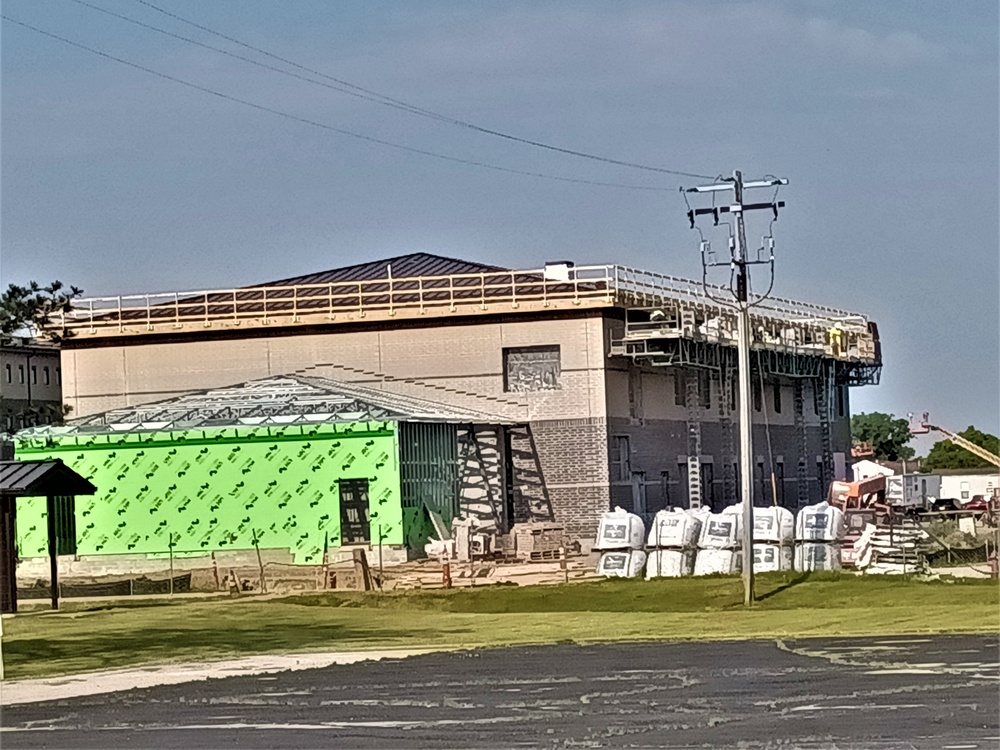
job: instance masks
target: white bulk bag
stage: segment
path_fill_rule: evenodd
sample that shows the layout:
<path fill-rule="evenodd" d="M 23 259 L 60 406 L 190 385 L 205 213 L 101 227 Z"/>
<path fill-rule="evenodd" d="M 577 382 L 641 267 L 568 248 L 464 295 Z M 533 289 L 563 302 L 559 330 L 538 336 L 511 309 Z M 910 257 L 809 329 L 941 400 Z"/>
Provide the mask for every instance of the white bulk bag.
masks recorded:
<path fill-rule="evenodd" d="M 753 508 L 754 524 L 754 541 L 775 544 L 791 545 L 794 539 L 795 525 L 795 518 L 791 511 L 783 507 L 776 506 L 758 507 Z"/>
<path fill-rule="evenodd" d="M 642 549 L 644 545 L 645 531 L 642 519 L 638 516 L 616 507 L 614 511 L 606 512 L 602 515 L 599 525 L 597 537 L 593 549 L 600 550 L 623 549 Z"/>
<path fill-rule="evenodd" d="M 796 541 L 824 541 L 829 542 L 842 540 L 846 533 L 846 521 L 843 511 L 825 502 L 801 508 L 796 521 Z"/>
<path fill-rule="evenodd" d="M 598 568 L 598 574 L 608 577 L 638 577 L 642 572 L 646 562 L 646 553 L 641 550 L 623 550 L 625 551 L 605 552 L 601 555 Z"/>
<path fill-rule="evenodd" d="M 793 569 L 793 547 L 774 544 L 766 544 L 754 543 L 754 573 L 760 573 L 767 572 L 788 571 Z"/>
<path fill-rule="evenodd" d="M 691 575 L 693 571 L 695 556 L 694 550 L 686 549 L 659 549 L 649 552 L 646 567 L 646 579 L 657 577 L 677 577 Z"/>
<path fill-rule="evenodd" d="M 740 546 L 742 523 L 742 519 L 738 514 L 724 512 L 719 514 L 708 514 L 704 516 L 701 527 L 698 545 L 700 549 L 732 549 Z"/>
<path fill-rule="evenodd" d="M 732 574 L 741 572 L 742 568 L 741 551 L 732 549 L 699 549 L 697 553 L 694 568 L 694 576 L 716 574 Z"/>
<path fill-rule="evenodd" d="M 682 509 L 661 510 L 656 513 L 651 525 L 647 542 L 647 547 L 665 547 L 685 549 L 693 548 L 697 546 L 702 521 L 700 517 Z"/>
<path fill-rule="evenodd" d="M 802 571 L 823 571 L 838 570 L 842 569 L 840 545 L 836 544 L 819 542 L 802 542 L 796 545 L 794 564 L 795 570 Z"/>

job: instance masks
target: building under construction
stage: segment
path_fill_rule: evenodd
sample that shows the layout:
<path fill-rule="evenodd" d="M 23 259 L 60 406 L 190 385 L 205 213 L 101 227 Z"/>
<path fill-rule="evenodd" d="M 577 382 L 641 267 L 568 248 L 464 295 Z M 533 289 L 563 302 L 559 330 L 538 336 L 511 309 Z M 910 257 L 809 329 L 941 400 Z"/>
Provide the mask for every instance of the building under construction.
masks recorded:
<path fill-rule="evenodd" d="M 722 506 L 738 501 L 736 311 L 711 301 L 698 282 L 613 265 L 580 267 L 564 261 L 535 270 L 514 270 L 420 253 L 238 289 L 157 293 L 76 300 L 74 311 L 53 322 L 68 334 L 62 349 L 63 397 L 77 419 L 266 378 L 286 376 L 349 384 L 478 414 L 477 422 L 497 426 L 482 440 L 499 465 L 492 515 L 503 531 L 520 522 L 544 520 L 563 524 L 572 537 L 590 537 L 602 512 L 617 505 L 647 516 L 666 506 Z M 830 479 L 846 475 L 850 454 L 849 387 L 878 383 L 881 361 L 876 325 L 861 314 L 773 297 L 752 310 L 753 345 L 751 355 L 755 455 L 754 501 L 795 507 L 820 500 Z M 252 420 L 261 403 L 227 404 L 234 418 Z"/>

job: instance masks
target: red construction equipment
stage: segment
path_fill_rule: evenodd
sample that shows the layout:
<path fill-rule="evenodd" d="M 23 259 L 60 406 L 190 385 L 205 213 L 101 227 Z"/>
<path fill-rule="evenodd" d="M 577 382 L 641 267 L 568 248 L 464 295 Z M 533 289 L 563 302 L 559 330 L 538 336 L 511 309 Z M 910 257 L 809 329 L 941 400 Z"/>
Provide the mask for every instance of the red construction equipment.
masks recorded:
<path fill-rule="evenodd" d="M 845 511 L 866 508 L 885 507 L 886 478 L 883 474 L 871 477 L 852 482 L 840 481 L 835 481 L 831 483 L 828 494 L 828 502 L 832 505 L 840 508 Z"/>

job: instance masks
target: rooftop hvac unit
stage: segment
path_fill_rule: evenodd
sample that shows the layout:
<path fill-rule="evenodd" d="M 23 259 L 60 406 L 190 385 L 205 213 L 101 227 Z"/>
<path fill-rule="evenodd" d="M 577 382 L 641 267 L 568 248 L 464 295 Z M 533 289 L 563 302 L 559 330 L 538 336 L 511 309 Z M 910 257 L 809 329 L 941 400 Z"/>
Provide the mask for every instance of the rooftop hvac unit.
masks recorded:
<path fill-rule="evenodd" d="M 572 276 L 572 270 L 574 267 L 574 263 L 570 261 L 554 261 L 545 263 L 543 275 L 545 280 L 558 281 L 570 281 Z"/>

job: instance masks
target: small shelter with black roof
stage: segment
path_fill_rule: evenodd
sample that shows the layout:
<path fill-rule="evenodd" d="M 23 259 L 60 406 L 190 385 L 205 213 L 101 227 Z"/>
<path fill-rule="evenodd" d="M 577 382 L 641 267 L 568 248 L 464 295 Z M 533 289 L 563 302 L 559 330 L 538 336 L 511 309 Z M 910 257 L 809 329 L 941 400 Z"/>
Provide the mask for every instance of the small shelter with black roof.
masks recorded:
<path fill-rule="evenodd" d="M 17 612 L 17 588 L 16 584 L 17 548 L 16 515 L 18 499 L 24 497 L 46 497 L 47 546 L 50 563 L 50 580 L 52 607 L 58 609 L 58 576 L 57 555 L 74 553 L 76 541 L 74 498 L 78 495 L 94 495 L 97 490 L 94 484 L 64 464 L 61 459 L 54 458 L 44 460 L 0 461 L 0 613 Z"/>

